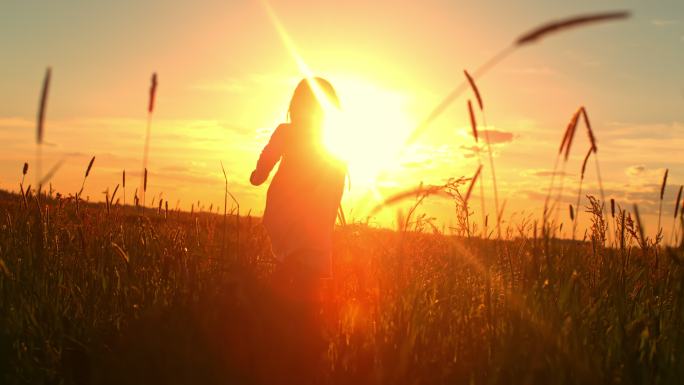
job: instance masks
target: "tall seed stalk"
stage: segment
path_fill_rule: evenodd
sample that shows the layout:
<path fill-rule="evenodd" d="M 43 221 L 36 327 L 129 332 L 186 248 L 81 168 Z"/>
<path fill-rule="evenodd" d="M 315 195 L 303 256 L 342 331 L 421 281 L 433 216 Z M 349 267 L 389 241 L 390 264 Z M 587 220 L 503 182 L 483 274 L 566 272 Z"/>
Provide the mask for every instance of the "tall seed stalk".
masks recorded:
<path fill-rule="evenodd" d="M 482 159 L 479 146 L 479 138 L 476 121 L 474 113 L 472 106 L 472 102 L 468 99 L 468 108 L 473 136 L 475 141 L 475 146 L 477 154 L 478 164 L 478 173 L 482 166 Z M 487 226 L 487 220 L 485 204 L 484 188 L 484 184 L 480 182 L 480 194 L 482 221 L 482 238 L 486 238 L 488 233 Z"/>
<path fill-rule="evenodd" d="M 236 205 L 236 257 L 240 258 L 239 257 L 240 249 L 240 206 L 238 201 L 233 194 L 228 191 L 228 187 L 227 174 L 221 160 L 221 165 L 222 171 L 224 175 L 225 184 L 224 201 L 224 229 L 223 231 L 225 239 L 226 227 L 226 221 L 227 213 L 226 209 L 227 205 L 227 196 L 229 196 Z M 199 201 L 198 203 L 198 209 L 199 207 Z"/>
<path fill-rule="evenodd" d="M 221 167 L 224 177 L 225 184 L 224 193 L 224 203 L 223 224 L 222 239 L 221 256 L 224 257 L 225 255 L 225 241 L 226 237 L 227 219 L 227 210 L 228 190 L 228 186 L 227 175 L 224 167 L 222 161 L 220 161 Z"/>
<path fill-rule="evenodd" d="M 662 231 L 661 224 L 662 211 L 662 207 L 664 196 L 665 189 L 667 184 L 669 169 L 666 169 L 663 176 L 660 192 L 659 199 L 659 204 L 658 221 L 657 232 L 658 232 Z"/>
<path fill-rule="evenodd" d="M 475 70 L 472 74 L 472 78 L 476 80 L 490 69 L 521 47 L 534 43 L 549 35 L 567 30 L 573 28 L 605 21 L 624 19 L 629 17 L 631 13 L 624 11 L 617 11 L 585 15 L 580 15 L 561 20 L 549 22 L 531 30 L 520 36 L 511 44 L 496 54 Z M 441 115 L 454 100 L 463 92 L 467 90 L 468 86 L 467 80 L 464 80 L 447 95 L 430 113 L 411 134 L 405 144 L 406 146 L 415 142 L 427 129 L 434 120 Z"/>
<path fill-rule="evenodd" d="M 82 184 L 82 185 L 79 191 L 76 195 L 76 202 L 77 212 L 79 208 L 79 203 L 81 196 L 82 192 L 83 192 L 86 180 L 89 175 L 95 160 L 95 156 L 93 156 L 90 161 L 87 167 Z"/>
<path fill-rule="evenodd" d="M 45 116 L 47 105 L 49 89 L 51 77 L 51 69 L 49 66 L 46 70 L 44 78 L 37 117 L 36 142 L 36 183 L 38 186 L 38 193 L 39 195 L 41 190 L 42 166 L 42 144 L 43 144 Z"/>
<path fill-rule="evenodd" d="M 476 97 L 483 120 L 485 139 L 487 145 L 489 161 L 491 171 L 493 192 L 494 193 L 495 211 L 497 222 L 497 237 L 501 239 L 501 232 L 500 228 L 501 218 L 499 209 L 498 190 L 496 181 L 496 177 L 491 144 L 489 136 L 489 132 L 487 128 L 486 117 L 484 110 L 483 100 L 476 83 L 473 77 L 464 69 L 464 74 L 469 85 Z M 481 200 L 484 232 L 486 238 L 487 232 L 486 218 L 487 218 L 485 207 L 484 185 L 481 181 L 480 185 L 481 193 Z M 472 104 L 469 100 L 468 103 L 469 111 L 471 119 L 471 124 L 473 128 L 473 134 L 475 137 L 477 144 L 478 139 L 478 135 L 476 122 L 472 108 Z M 478 159 L 478 165 L 482 167 L 481 157 L 479 149 L 477 145 Z"/>
<path fill-rule="evenodd" d="M 677 237 L 676 230 L 677 230 L 676 223 L 677 216 L 680 204 L 680 199 L 681 199 L 684 186 L 680 186 L 680 188 L 677 195 L 675 203 L 674 211 L 672 228 L 671 233 L 671 241 L 672 243 L 673 241 L 676 246 Z"/>
<path fill-rule="evenodd" d="M 146 131 L 143 159 L 143 170 L 145 177 L 142 195 L 142 199 L 143 213 L 144 211 L 144 207 L 146 203 L 145 197 L 146 187 L 146 180 L 148 164 L 149 149 L 149 145 L 151 132 L 151 122 L 155 104 L 157 85 L 158 85 L 157 78 L 157 74 L 153 73 L 150 86 L 149 93 L 148 109 Z"/>
<path fill-rule="evenodd" d="M 123 196 L 123 206 L 125 210 L 126 202 L 126 173 L 125 168 L 122 173 L 122 178 Z"/>

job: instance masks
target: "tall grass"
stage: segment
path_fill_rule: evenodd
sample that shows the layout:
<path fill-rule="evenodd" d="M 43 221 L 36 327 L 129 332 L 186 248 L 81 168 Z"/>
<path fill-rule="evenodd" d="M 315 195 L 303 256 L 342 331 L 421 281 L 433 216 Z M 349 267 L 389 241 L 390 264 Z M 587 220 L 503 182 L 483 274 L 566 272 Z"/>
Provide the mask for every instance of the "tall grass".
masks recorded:
<path fill-rule="evenodd" d="M 145 197 L 147 182 L 147 173 L 148 165 L 149 149 L 151 130 L 151 125 L 152 115 L 154 111 L 158 81 L 157 83 L 157 74 L 153 72 L 151 79 L 149 92 L 148 109 L 145 141 L 143 155 L 143 165 L 142 169 L 144 174 L 144 179 L 142 182 L 142 205 L 143 213 L 146 203 Z"/>
<path fill-rule="evenodd" d="M 468 201 L 484 167 L 481 162 L 471 178 L 452 178 L 442 185 L 420 185 L 387 198 L 374 212 L 413 197 L 413 204 L 395 232 L 353 223 L 337 228 L 334 237 L 334 280 L 327 282 L 315 304 L 294 299 L 275 289 L 275 265 L 263 227 L 240 219 L 240 203 L 229 191 L 226 170 L 220 162 L 225 182 L 223 216 L 204 211 L 200 201 L 191 203 L 191 212 L 169 217 L 168 202 L 160 195 L 156 214 L 137 216 L 138 210 L 125 208 L 126 173 L 122 172 L 124 207 L 113 210 L 118 184 L 101 204 L 79 201 L 96 157 L 90 160 L 79 192 L 73 197 L 40 198 L 24 185 L 28 164 L 22 169 L 21 196 L 0 192 L 0 382 L 9 384 L 32 383 L 117 384 L 127 383 L 202 384 L 248 383 L 407 384 L 654 383 L 679 383 L 684 374 L 684 239 L 678 247 L 663 247 L 659 223 L 656 237 L 647 238 L 636 204 L 632 214 L 610 199 L 610 218 L 604 213 L 605 199 L 598 166 L 596 140 L 583 106 L 573 116 L 559 148 L 542 219 L 502 222 L 506 201 L 499 207 L 491 148 L 488 148 L 495 197 L 498 235 L 496 241 L 477 237 Z M 582 241 L 560 239 L 549 229 L 548 206 L 561 156 L 564 160 L 561 185 L 579 117 L 584 118 L 591 145 L 583 162 L 576 206 L 568 205 L 574 238 L 586 165 L 593 152 L 602 198 L 588 197 L 589 226 Z M 626 17 L 625 12 L 576 17 L 545 25 L 526 34 L 466 80 L 474 92 L 486 128 L 482 99 L 474 79 L 518 47 L 539 40 L 551 33 L 587 23 Z M 455 232 L 440 231 L 420 210 L 424 201 L 432 196 L 453 200 Z M 151 119 L 157 86 L 155 73 L 151 84 L 141 186 L 134 191 L 134 205 L 145 207 Z M 424 129 L 452 100 L 453 92 L 420 127 Z M 472 102 L 468 102 L 474 139 L 479 138 Z M 612 248 L 605 241 L 613 236 L 620 241 Z M 229 195 L 237 210 L 228 212 Z M 666 176 L 660 195 L 661 212 Z M 675 221 L 681 193 L 675 204 Z"/>
<path fill-rule="evenodd" d="M 290 369 L 305 365 L 328 383 L 410 384 L 415 383 L 677 383 L 682 375 L 684 304 L 684 248 L 664 248 L 645 235 L 636 206 L 632 216 L 614 205 L 609 218 L 603 217 L 600 201 L 591 197 L 589 242 L 572 242 L 541 237 L 534 223 L 505 228 L 506 240 L 494 241 L 450 236 L 425 225 L 416 211 L 400 233 L 353 224 L 337 229 L 334 242 L 336 279 L 330 283 L 317 324 L 305 323 L 299 305 L 279 297 L 268 284 L 273 269 L 263 228 L 205 213 L 136 217 L 134 210 L 106 210 L 105 205 L 82 203 L 76 217 L 76 202 L 65 197 L 45 201 L 45 208 L 18 203 L 24 198 L 0 192 L 0 290 L 0 364 L 3 383 L 187 383 L 191 379 L 205 383 L 274 383 L 276 374 L 296 379 Z M 308 338 L 320 335 L 328 353 L 316 359 L 305 355 Z M 622 233 L 619 248 L 604 247 L 608 220 Z M 236 237 L 222 238 L 224 222 L 230 235 L 241 231 L 239 258 Z M 454 193 L 455 202 L 467 207 L 467 191 L 459 200 Z M 457 211 L 464 221 L 474 214 L 469 210 Z M 460 185 L 472 191 L 476 177 Z M 666 257 L 653 264 L 657 250 Z M 227 255 L 220 252 L 225 241 Z"/>
<path fill-rule="evenodd" d="M 47 105 L 51 74 L 51 69 L 49 66 L 46 70 L 43 82 L 37 117 L 36 136 L 36 163 L 37 167 L 36 178 L 36 184 L 38 187 L 39 194 L 41 189 L 42 167 L 42 147 L 45 128 L 45 120 Z"/>

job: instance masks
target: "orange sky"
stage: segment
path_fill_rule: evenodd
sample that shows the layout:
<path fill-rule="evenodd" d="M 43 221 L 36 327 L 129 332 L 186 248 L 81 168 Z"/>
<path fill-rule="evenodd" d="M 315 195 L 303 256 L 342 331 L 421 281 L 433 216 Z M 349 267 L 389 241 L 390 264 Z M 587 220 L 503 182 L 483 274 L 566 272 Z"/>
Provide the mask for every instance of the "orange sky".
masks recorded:
<path fill-rule="evenodd" d="M 391 156 L 411 129 L 463 79 L 462 70 L 476 68 L 521 33 L 543 22 L 574 14 L 617 9 L 633 10 L 632 19 L 570 31 L 513 53 L 478 82 L 485 99 L 489 129 L 496 131 L 495 158 L 501 198 L 507 200 L 507 213 L 533 212 L 542 206 L 555 154 L 565 125 L 579 104 L 587 107 L 599 141 L 599 155 L 607 194 L 626 206 L 639 202 L 652 231 L 661 177 L 665 167 L 671 168 L 665 213 L 669 219 L 677 186 L 684 182 L 682 170 L 684 78 L 680 68 L 684 58 L 684 4 L 674 0 L 652 5 L 634 1 L 583 1 L 565 5 L 529 0 L 514 3 L 490 1 L 459 5 L 441 1 L 415 2 L 271 2 L 272 8 L 311 71 L 330 80 L 356 124 L 349 133 L 359 140 L 352 162 L 352 187 L 343 200 L 348 217 L 363 219 L 376 198 L 422 182 L 441 183 L 449 177 L 470 176 L 477 166 L 465 103 L 468 93 L 456 101 L 401 158 Z M 160 194 L 185 209 L 198 200 L 206 206 L 223 202 L 223 184 L 219 161 L 223 161 L 229 173 L 231 191 L 239 198 L 243 211 L 262 212 L 266 186 L 251 188 L 247 179 L 260 150 L 275 126 L 283 120 L 292 91 L 302 75 L 260 1 L 150 2 L 119 1 L 114 3 L 13 1 L 0 4 L 0 47 L 4 59 L 0 63 L 0 136 L 4 149 L 0 155 L 0 188 L 16 190 L 23 162 L 35 163 L 35 113 L 45 66 L 53 66 L 53 79 L 48 106 L 44 169 L 65 157 L 65 163 L 51 183 L 62 192 L 77 191 L 90 156 L 98 157 L 84 194 L 100 200 L 106 187 L 114 188 L 124 167 L 132 178 L 141 171 L 149 77 L 154 70 L 159 74 L 158 100 L 152 127 L 149 197 Z M 580 164 L 588 144 L 581 130 L 568 166 L 568 195 L 563 204 L 574 203 Z M 435 198 L 424 207 L 449 227 L 453 205 Z M 596 194 L 594 165 L 588 171 L 585 189 Z M 375 221 L 389 226 L 395 215 L 393 209 Z M 483 176 L 489 192 L 489 170 Z M 479 203 L 478 188 L 472 200 Z"/>

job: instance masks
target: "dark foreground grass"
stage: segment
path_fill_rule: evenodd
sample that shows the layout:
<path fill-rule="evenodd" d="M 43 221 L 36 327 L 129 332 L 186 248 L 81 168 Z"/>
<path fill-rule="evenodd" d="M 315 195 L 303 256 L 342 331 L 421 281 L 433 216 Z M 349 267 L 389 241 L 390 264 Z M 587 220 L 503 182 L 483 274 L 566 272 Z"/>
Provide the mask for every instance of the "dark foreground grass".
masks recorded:
<path fill-rule="evenodd" d="M 391 232 L 351 224 L 335 232 L 335 279 L 327 284 L 326 302 L 309 318 L 301 302 L 280 296 L 269 287 L 273 268 L 267 240 L 257 219 L 240 218 L 240 241 L 236 238 L 237 217 L 229 218 L 224 245 L 222 217 L 216 215 L 149 211 L 143 218 L 132 208 L 79 205 L 65 199 L 29 198 L 26 206 L 19 195 L 0 194 L 0 382 L 4 384 L 200 384 L 240 383 L 421 384 L 463 383 L 494 384 L 682 383 L 684 376 L 684 273 L 682 249 L 665 249 L 638 238 L 639 231 L 628 217 L 603 218 L 597 209 L 587 241 L 561 241 L 545 235 L 549 232 L 532 224 L 509 230 L 507 241 L 479 240 L 418 231 Z M 624 247 L 606 248 L 607 238 Z M 607 220 L 616 234 L 607 235 Z"/>

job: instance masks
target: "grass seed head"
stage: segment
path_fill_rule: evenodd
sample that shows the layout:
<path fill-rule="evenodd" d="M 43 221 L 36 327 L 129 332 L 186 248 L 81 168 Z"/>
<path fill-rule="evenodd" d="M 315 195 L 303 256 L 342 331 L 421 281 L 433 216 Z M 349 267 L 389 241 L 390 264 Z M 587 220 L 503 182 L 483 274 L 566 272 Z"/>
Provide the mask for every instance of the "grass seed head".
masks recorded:
<path fill-rule="evenodd" d="M 612 20 L 623 19 L 629 17 L 631 13 L 624 11 L 619 11 L 615 12 L 611 12 L 586 15 L 581 15 L 553 22 L 548 23 L 534 29 L 529 32 L 524 34 L 517 39 L 515 43 L 518 46 L 534 42 L 549 34 L 559 32 L 570 28 L 597 22 Z"/>
<path fill-rule="evenodd" d="M 680 188 L 678 192 L 675 204 L 674 214 L 674 218 L 676 218 L 678 210 L 680 204 L 680 200 L 682 195 L 682 192 L 684 188 L 684 186 L 680 186 Z"/>
<path fill-rule="evenodd" d="M 148 113 L 152 113 L 154 109 L 154 107 L 156 96 L 156 91 L 158 83 L 157 80 L 157 76 L 156 72 L 152 75 L 149 93 Z"/>
<path fill-rule="evenodd" d="M 113 203 L 114 201 L 114 199 L 119 188 L 119 184 L 118 183 L 113 191 L 110 201 L 110 203 Z"/>
<path fill-rule="evenodd" d="M 50 83 L 51 75 L 51 68 L 47 67 L 45 75 L 41 95 L 37 120 L 36 143 L 40 145 L 43 141 L 44 131 L 45 113 L 47 106 L 47 102 Z"/>
<path fill-rule="evenodd" d="M 584 158 L 581 170 L 581 179 L 583 180 L 584 178 L 586 167 L 588 160 L 593 150 L 593 147 L 591 147 Z"/>
<path fill-rule="evenodd" d="M 90 161 L 87 168 L 85 173 L 85 177 L 88 177 L 89 174 L 93 165 L 95 158 L 95 156 L 93 156 Z"/>
<path fill-rule="evenodd" d="M 569 155 L 570 151 L 576 130 L 580 114 L 583 108 L 581 106 L 575 113 L 570 121 L 566 130 L 566 140 L 564 140 L 565 148 L 564 158 L 567 162 Z"/>
<path fill-rule="evenodd" d="M 480 165 L 477 170 L 472 179 L 465 196 L 464 198 L 464 202 L 466 205 L 468 201 L 472 192 L 474 186 L 480 174 L 482 167 L 482 165 Z"/>
<path fill-rule="evenodd" d="M 635 203 L 633 207 L 639 234 L 641 244 L 645 246 L 645 238 L 644 231 L 640 217 L 637 204 Z"/>
<path fill-rule="evenodd" d="M 596 141 L 587 112 L 586 113 L 586 108 L 582 107 L 582 116 L 584 120 L 587 130 L 588 137 L 591 144 L 591 149 L 595 154 L 597 151 L 597 146 Z"/>
<path fill-rule="evenodd" d="M 569 204 L 569 213 L 571 221 L 574 221 L 574 212 L 572 204 Z"/>
<path fill-rule="evenodd" d="M 483 103 L 481 95 L 477 86 L 474 80 L 467 70 L 464 70 L 464 73 L 471 87 L 471 88 L 475 95 L 478 102 L 478 105 L 481 111 L 483 111 Z"/>
<path fill-rule="evenodd" d="M 663 178 L 660 193 L 660 200 L 663 200 L 665 189 L 667 182 L 668 175 L 669 169 L 666 169 Z"/>

